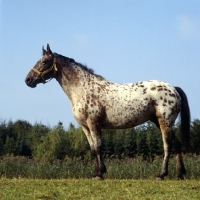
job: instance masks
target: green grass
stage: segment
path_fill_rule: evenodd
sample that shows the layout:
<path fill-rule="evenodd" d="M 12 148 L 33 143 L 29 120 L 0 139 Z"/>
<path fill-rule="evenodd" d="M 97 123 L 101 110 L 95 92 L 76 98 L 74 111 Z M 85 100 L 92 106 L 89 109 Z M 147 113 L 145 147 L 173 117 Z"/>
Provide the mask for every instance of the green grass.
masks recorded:
<path fill-rule="evenodd" d="M 57 160 L 41 160 L 29 159 L 25 157 L 0 157 L 0 177 L 11 178 L 16 178 L 41 179 L 64 179 L 91 178 L 93 174 L 94 169 L 94 165 L 92 161 L 81 160 L 79 159 L 71 159 L 67 158 L 63 161 Z M 104 175 L 105 179 L 136 179 L 134 180 L 143 179 L 154 179 L 157 174 L 159 173 L 163 159 L 160 157 L 156 158 L 153 162 L 144 161 L 140 156 L 136 158 L 114 159 L 106 159 L 105 163 L 107 167 L 107 173 Z M 196 156 L 184 156 L 185 165 L 187 173 L 185 177 L 187 180 L 192 179 L 200 180 L 200 157 Z M 177 172 L 176 159 L 172 157 L 169 164 L 169 174 L 166 179 L 175 180 Z"/>
<path fill-rule="evenodd" d="M 174 157 L 170 158 L 169 170 L 169 174 L 164 181 L 156 181 L 155 176 L 160 170 L 162 162 L 162 158 L 158 157 L 152 162 L 148 162 L 139 157 L 130 159 L 129 158 L 121 159 L 106 159 L 107 172 L 104 177 L 104 181 L 99 181 L 90 179 L 92 176 L 94 167 L 93 162 L 76 159 L 71 159 L 67 158 L 63 161 L 57 160 L 36 160 L 23 157 L 0 157 L 0 200 L 18 200 L 22 199 L 26 200 L 39 199 L 56 199 L 60 200 L 69 199 L 97 199 L 107 200 L 111 199 L 115 200 L 140 199 L 165 199 L 163 200 L 176 199 L 200 199 L 200 160 L 198 156 L 185 156 L 184 159 L 187 171 L 187 174 L 184 181 L 176 181 L 176 161 Z"/>
<path fill-rule="evenodd" d="M 32 199 L 58 199 L 62 200 L 67 199 L 86 199 L 105 200 L 111 199 L 115 200 L 117 199 L 121 200 L 132 199 L 174 199 L 182 199 L 180 200 L 189 199 L 200 199 L 200 182 L 196 180 L 175 181 L 175 180 L 158 181 L 154 180 L 114 180 L 108 179 L 101 181 L 86 179 L 61 179 L 57 180 L 35 179 L 14 179 L 0 178 L 0 200 L 13 200 L 18 199 L 16 200 L 25 199 L 27 200 Z"/>

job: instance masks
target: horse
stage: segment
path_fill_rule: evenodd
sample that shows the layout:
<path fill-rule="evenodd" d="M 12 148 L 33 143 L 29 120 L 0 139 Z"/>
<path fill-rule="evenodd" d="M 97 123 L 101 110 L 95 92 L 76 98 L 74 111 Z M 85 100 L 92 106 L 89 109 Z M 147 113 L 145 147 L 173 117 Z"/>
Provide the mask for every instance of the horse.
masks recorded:
<path fill-rule="evenodd" d="M 181 129 L 183 141 L 186 147 L 189 147 L 190 129 L 190 110 L 186 94 L 180 87 L 176 87 L 162 81 L 152 80 L 138 82 L 127 84 L 119 84 L 111 82 L 99 75 L 95 74 L 93 70 L 77 62 L 73 59 L 52 52 L 48 43 L 46 50 L 42 46 L 42 56 L 26 76 L 25 81 L 29 87 L 34 88 L 40 83 L 45 83 L 54 78 L 56 79 L 70 100 L 73 114 L 76 120 L 82 128 L 87 138 L 91 149 L 91 153 L 95 166 L 93 179 L 103 179 L 103 176 L 106 172 L 106 168 L 102 154 L 102 144 L 101 129 L 122 129 L 131 128 L 146 122 L 151 121 L 161 130 L 164 150 L 164 157 L 160 172 L 156 178 L 163 180 L 168 174 L 168 164 L 171 150 L 174 147 L 177 157 L 177 179 L 183 179 L 186 172 L 181 151 L 181 144 L 175 135 L 173 128 L 175 121 L 179 114 L 181 119 Z"/>

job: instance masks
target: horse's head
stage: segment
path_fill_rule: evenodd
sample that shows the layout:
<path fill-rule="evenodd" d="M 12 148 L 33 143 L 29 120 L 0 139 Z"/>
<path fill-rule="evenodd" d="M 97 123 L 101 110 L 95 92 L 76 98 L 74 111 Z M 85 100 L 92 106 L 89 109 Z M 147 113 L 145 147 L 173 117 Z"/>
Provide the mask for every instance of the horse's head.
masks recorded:
<path fill-rule="evenodd" d="M 26 84 L 30 87 L 34 88 L 37 84 L 42 83 L 46 83 L 46 81 L 55 77 L 57 69 L 56 64 L 56 59 L 50 48 L 49 44 L 47 44 L 47 50 L 45 50 L 43 46 L 43 49 L 42 47 L 43 55 L 41 58 L 35 65 L 28 74 L 25 80 Z"/>

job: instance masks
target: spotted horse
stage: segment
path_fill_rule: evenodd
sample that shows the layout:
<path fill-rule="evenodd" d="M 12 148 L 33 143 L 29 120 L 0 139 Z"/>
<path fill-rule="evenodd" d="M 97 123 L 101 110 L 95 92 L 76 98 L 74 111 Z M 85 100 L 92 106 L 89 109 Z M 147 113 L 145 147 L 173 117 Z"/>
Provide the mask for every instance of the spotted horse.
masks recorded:
<path fill-rule="evenodd" d="M 168 168 L 169 156 L 173 146 L 177 155 L 177 168 L 178 170 L 177 179 L 183 179 L 186 172 L 181 153 L 181 145 L 172 128 L 179 113 L 181 118 L 181 127 L 182 137 L 185 145 L 189 146 L 190 126 L 190 111 L 186 95 L 182 89 L 161 81 L 153 80 L 138 82 L 127 84 L 119 84 L 108 81 L 99 75 L 95 74 L 93 70 L 86 67 L 72 59 L 52 52 L 48 43 L 46 49 L 42 48 L 43 54 L 28 74 L 25 81 L 29 87 L 33 88 L 40 83 L 45 83 L 50 79 L 55 78 L 58 82 L 70 100 L 74 117 L 81 126 L 88 140 L 95 163 L 95 167 L 94 178 L 98 179 L 102 179 L 106 169 L 102 155 L 102 144 L 101 129 L 121 129 L 130 128 L 141 124 L 149 120 L 154 123 L 161 130 L 164 149 L 164 158 L 161 170 L 157 178 L 162 180 L 168 173 Z"/>

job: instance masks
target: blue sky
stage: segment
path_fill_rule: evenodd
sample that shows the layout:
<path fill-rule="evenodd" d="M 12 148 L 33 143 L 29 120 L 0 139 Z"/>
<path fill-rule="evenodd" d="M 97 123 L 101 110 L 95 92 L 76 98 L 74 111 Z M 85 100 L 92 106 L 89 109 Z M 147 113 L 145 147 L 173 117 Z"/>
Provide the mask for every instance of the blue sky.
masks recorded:
<path fill-rule="evenodd" d="M 102 75 L 108 80 L 119 83 L 128 83 L 153 79 L 161 80 L 182 88 L 187 94 L 191 110 L 192 119 L 200 118 L 200 0 L 183 1 L 175 0 L 113 0 L 107 1 L 87 0 L 83 1 L 73 0 L 61 0 L 57 1 L 49 0 L 37 0 L 33 1 L 23 0 L 0 0 L 0 108 L 0 120 L 12 120 L 23 119 L 31 123 L 40 122 L 54 126 L 61 120 L 66 128 L 71 122 L 77 125 L 73 117 L 69 100 L 55 79 L 44 85 L 42 83 L 33 89 L 27 87 L 24 81 L 27 74 L 41 56 L 42 49 L 42 45 L 49 43 L 52 51 L 74 59 L 78 62 L 85 64 L 89 67 L 94 69 L 96 73 Z"/>

